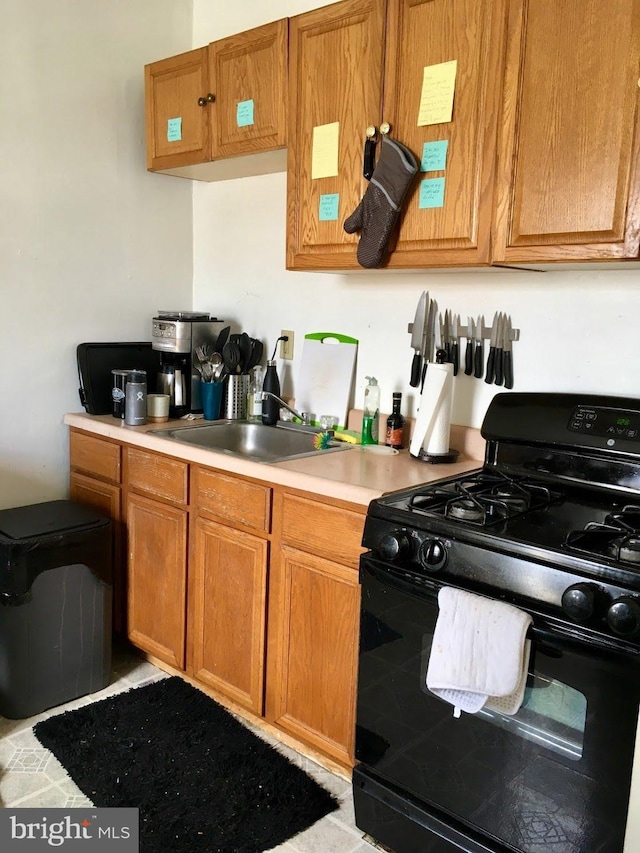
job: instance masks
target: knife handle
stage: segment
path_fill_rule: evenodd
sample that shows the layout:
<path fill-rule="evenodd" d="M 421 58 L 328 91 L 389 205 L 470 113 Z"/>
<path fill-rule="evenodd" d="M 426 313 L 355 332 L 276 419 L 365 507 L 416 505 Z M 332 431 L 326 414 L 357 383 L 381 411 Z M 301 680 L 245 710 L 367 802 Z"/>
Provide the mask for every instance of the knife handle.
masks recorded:
<path fill-rule="evenodd" d="M 494 365 L 495 367 L 495 385 L 502 385 L 503 381 L 503 360 L 504 352 L 501 348 L 497 348 L 496 353 Z"/>
<path fill-rule="evenodd" d="M 459 345 L 456 339 L 451 345 L 451 361 L 453 365 L 453 375 L 457 376 L 459 368 Z"/>
<path fill-rule="evenodd" d="M 419 385 L 421 373 L 421 356 L 419 352 L 416 352 L 413 357 L 411 368 L 410 387 L 416 387 Z"/>
<path fill-rule="evenodd" d="M 504 379 L 504 384 L 507 389 L 513 388 L 513 374 L 512 351 L 505 351 L 503 357 Z"/>
<path fill-rule="evenodd" d="M 480 342 L 476 344 L 474 356 L 474 366 L 475 364 L 474 374 L 475 378 L 481 379 L 483 375 L 484 371 L 484 351 L 483 344 Z"/>
<path fill-rule="evenodd" d="M 486 384 L 492 384 L 494 379 L 495 373 L 495 368 L 496 348 L 492 346 L 490 349 L 487 364 L 485 380 Z"/>
<path fill-rule="evenodd" d="M 465 367 L 464 371 L 465 375 L 471 375 L 473 371 L 474 356 L 473 345 L 473 340 L 468 340 L 466 344 L 465 355 Z"/>

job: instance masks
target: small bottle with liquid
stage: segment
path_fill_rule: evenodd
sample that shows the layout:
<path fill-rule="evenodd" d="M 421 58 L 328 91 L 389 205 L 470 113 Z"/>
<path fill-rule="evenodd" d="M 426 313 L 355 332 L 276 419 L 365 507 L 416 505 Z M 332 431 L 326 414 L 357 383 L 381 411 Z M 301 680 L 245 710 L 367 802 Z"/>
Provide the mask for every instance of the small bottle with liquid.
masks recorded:
<path fill-rule="evenodd" d="M 262 401 L 263 379 L 262 367 L 258 364 L 252 370 L 248 393 L 247 410 L 249 420 L 262 421 Z"/>
<path fill-rule="evenodd" d="M 375 377 L 366 376 L 369 383 L 365 388 L 364 397 L 364 405 L 362 425 L 362 433 L 361 442 L 363 445 L 372 444 L 378 444 L 379 440 L 379 419 L 380 397 L 380 388 Z"/>
<path fill-rule="evenodd" d="M 392 396 L 393 401 L 392 406 L 392 413 L 388 416 L 386 424 L 386 446 L 396 449 L 402 449 L 404 445 L 404 430 L 405 420 L 400 410 L 402 395 L 400 392 L 394 392 Z"/>

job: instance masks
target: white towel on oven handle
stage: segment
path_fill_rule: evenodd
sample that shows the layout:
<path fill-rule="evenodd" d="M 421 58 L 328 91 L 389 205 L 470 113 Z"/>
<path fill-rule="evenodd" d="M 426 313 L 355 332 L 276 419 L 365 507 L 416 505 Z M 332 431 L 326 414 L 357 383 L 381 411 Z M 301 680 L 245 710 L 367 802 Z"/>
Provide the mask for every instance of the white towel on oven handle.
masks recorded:
<path fill-rule="evenodd" d="M 526 640 L 526 633 L 532 620 L 529 614 L 507 603 L 444 586 L 438 593 L 439 613 L 434 632 L 426 679 L 427 688 L 454 706 L 454 715 L 459 718 L 461 710 L 474 714 L 486 706 L 507 714 L 516 714 L 523 700 L 530 654 L 530 642 Z"/>

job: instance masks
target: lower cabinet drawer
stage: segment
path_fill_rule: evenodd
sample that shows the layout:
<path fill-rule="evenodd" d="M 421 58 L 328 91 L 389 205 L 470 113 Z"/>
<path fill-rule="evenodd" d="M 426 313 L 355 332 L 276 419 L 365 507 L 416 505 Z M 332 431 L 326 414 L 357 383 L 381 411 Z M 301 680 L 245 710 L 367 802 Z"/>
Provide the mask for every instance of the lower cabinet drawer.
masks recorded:
<path fill-rule="evenodd" d="M 72 470 L 87 473 L 116 484 L 121 483 L 121 449 L 120 445 L 74 430 L 70 434 L 70 466 Z"/>
<path fill-rule="evenodd" d="M 192 471 L 192 505 L 199 510 L 204 510 L 221 519 L 267 533 L 270 531 L 271 511 L 271 488 L 267 486 L 224 474 L 215 470 L 193 466 Z"/>
<path fill-rule="evenodd" d="M 129 447 L 126 451 L 126 475 L 128 488 L 147 493 L 154 497 L 164 498 L 178 504 L 186 505 L 188 498 L 188 464 L 179 460 L 163 456 L 136 448 Z"/>
<path fill-rule="evenodd" d="M 359 556 L 362 551 L 361 543 L 365 518 L 365 514 L 340 506 L 329 505 L 303 497 L 284 492 L 282 503 L 282 543 L 306 552 L 326 557 L 349 567 L 358 568 Z"/>

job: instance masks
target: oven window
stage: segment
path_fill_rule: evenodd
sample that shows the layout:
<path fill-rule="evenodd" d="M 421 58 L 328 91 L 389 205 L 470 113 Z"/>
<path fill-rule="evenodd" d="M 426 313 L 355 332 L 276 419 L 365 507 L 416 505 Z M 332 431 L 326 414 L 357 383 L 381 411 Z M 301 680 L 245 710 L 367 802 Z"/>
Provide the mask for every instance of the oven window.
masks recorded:
<path fill-rule="evenodd" d="M 494 710 L 482 709 L 473 716 L 511 733 L 516 736 L 533 742 L 568 759 L 577 761 L 582 757 L 587 713 L 587 700 L 584 694 L 574 688 L 555 679 L 547 677 L 542 674 L 529 672 L 523 703 L 517 714 L 510 716 Z M 438 701 L 445 702 L 426 688 L 426 674 L 433 635 L 423 635 L 423 646 L 421 674 L 421 690 Z"/>

